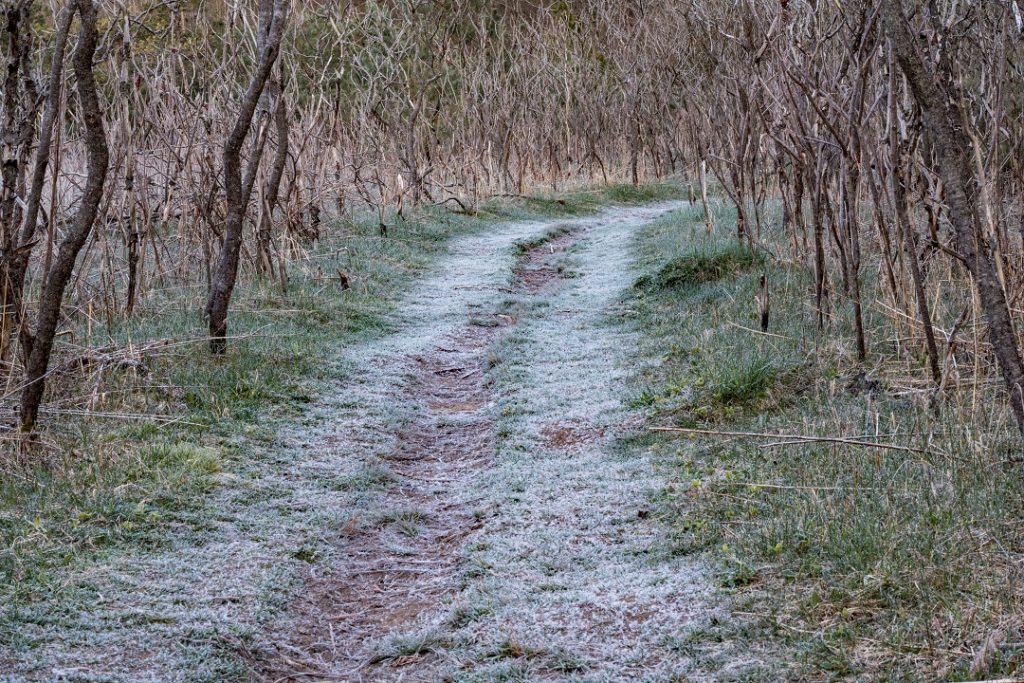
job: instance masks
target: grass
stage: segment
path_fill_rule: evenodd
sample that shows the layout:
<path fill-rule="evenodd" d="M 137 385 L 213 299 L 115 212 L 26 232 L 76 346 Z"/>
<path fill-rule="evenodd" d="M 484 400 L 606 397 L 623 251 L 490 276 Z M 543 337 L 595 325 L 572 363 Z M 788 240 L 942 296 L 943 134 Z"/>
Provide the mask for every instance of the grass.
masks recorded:
<path fill-rule="evenodd" d="M 546 219 L 584 214 L 621 197 L 634 202 L 678 193 L 666 185 L 649 190 L 587 190 L 560 196 L 494 200 L 483 204 L 478 215 L 464 216 L 426 208 L 408 221 L 395 221 L 388 239 L 379 239 L 375 220 L 358 217 L 331 225 L 316 245 L 306 245 L 301 258 L 290 265 L 288 292 L 244 272 L 231 308 L 229 352 L 217 359 L 206 354 L 201 311 L 204 291 L 151 288 L 137 304 L 135 317 L 105 325 L 82 322 L 57 350 L 55 364 L 88 348 L 147 349 L 141 356 L 144 371 L 115 369 L 65 374 L 51 382 L 46 402 L 62 409 L 89 409 L 124 415 L 116 419 L 49 413 L 35 448 L 27 453 L 12 448 L 1 455 L 7 473 L 0 481 L 0 642 L 15 648 L 35 647 L 40 643 L 25 635 L 25 623 L 44 606 L 60 612 L 60 603 L 80 600 L 64 580 L 75 571 L 180 543 L 201 545 L 223 515 L 211 502 L 240 479 L 258 481 L 280 427 L 315 419 L 308 407 L 328 391 L 337 392 L 349 379 L 337 349 L 386 334 L 402 322 L 396 303 L 445 248 L 451 237 L 485 229 L 497 221 Z M 389 485 L 388 472 L 371 467 L 336 478 L 332 485 L 344 492 L 370 492 Z M 244 488 L 232 500 L 239 505 L 266 505 L 273 492 L 261 488 L 253 493 Z M 316 550 L 300 543 L 292 556 L 304 562 L 316 560 Z M 327 275 L 341 269 L 350 276 L 350 290 Z M 419 532 L 414 520 L 396 520 L 409 535 Z"/>
<path fill-rule="evenodd" d="M 812 275 L 786 261 L 744 262 L 731 237 L 705 238 L 702 211 L 684 210 L 641 231 L 636 242 L 638 264 L 648 274 L 627 302 L 644 334 L 631 403 L 648 408 L 651 423 L 727 431 L 844 435 L 927 451 L 920 453 L 818 443 L 772 444 L 775 439 L 646 435 L 631 444 L 658 452 L 669 482 L 655 497 L 657 514 L 669 525 L 662 553 L 706 555 L 734 617 L 707 636 L 690 633 L 683 644 L 710 672 L 718 661 L 759 652 L 763 664 L 751 666 L 751 679 L 969 680 L 1019 675 L 1024 669 L 1021 623 L 1024 612 L 1024 540 L 1019 521 L 1024 513 L 1024 483 L 1008 457 L 1018 444 L 1001 395 L 991 383 L 963 381 L 951 389 L 939 413 L 929 408 L 926 369 L 918 345 L 892 323 L 872 280 L 865 282 L 866 320 L 871 347 L 868 367 L 856 364 L 848 307 L 839 297 L 826 333 L 816 331 Z M 772 289 L 771 336 L 759 334 L 755 296 L 761 271 L 767 273 Z M 775 254 L 787 250 L 781 235 L 767 234 Z M 727 226 L 733 218 L 723 209 L 717 223 Z"/>
<path fill-rule="evenodd" d="M 653 277 L 647 277 L 638 282 L 638 286 L 653 286 L 661 288 L 691 287 L 716 281 L 763 265 L 764 260 L 760 254 L 751 252 L 748 247 L 734 242 L 726 244 L 704 241 L 692 250 L 667 262 Z"/>
<path fill-rule="evenodd" d="M 569 234 L 573 230 L 568 226 L 556 226 L 535 238 L 520 241 L 516 243 L 516 248 L 518 255 L 522 256 L 561 237 Z"/>
<path fill-rule="evenodd" d="M 370 660 L 374 664 L 389 660 L 429 653 L 444 649 L 446 642 L 443 636 L 434 631 L 427 631 L 423 633 L 398 635 L 392 638 L 380 648 L 379 652 Z"/>
<path fill-rule="evenodd" d="M 335 486 L 340 491 L 367 491 L 380 490 L 397 481 L 395 474 L 381 463 L 373 463 L 365 466 L 357 472 L 338 481 Z"/>

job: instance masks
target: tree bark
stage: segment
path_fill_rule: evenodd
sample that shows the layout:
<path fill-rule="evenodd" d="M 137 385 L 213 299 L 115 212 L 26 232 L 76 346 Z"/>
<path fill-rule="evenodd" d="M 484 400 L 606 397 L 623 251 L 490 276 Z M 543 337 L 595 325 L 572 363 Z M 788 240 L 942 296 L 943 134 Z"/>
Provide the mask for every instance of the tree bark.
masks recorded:
<path fill-rule="evenodd" d="M 87 177 L 82 197 L 70 229 L 61 243 L 44 282 L 36 328 L 26 366 L 26 380 L 22 394 L 20 424 L 22 432 L 32 431 L 37 420 L 65 289 L 73 273 L 77 257 L 87 240 L 96 218 L 103 195 L 109 160 L 101 109 L 93 72 L 93 60 L 98 40 L 96 8 L 91 0 L 76 0 L 75 5 L 82 24 L 73 59 L 73 64 L 85 133 L 85 144 L 87 152 Z"/>
<path fill-rule="evenodd" d="M 902 11 L 902 2 L 881 2 L 886 29 L 899 65 L 921 110 L 924 132 L 936 154 L 945 189 L 948 214 L 954 230 L 957 248 L 974 280 L 987 321 L 989 339 L 1010 398 L 1010 404 L 1019 429 L 1024 437 L 1024 367 L 1005 293 L 999 280 L 990 245 L 985 237 L 978 207 L 982 199 L 979 182 L 972 160 L 973 146 L 959 107 L 961 96 L 953 85 L 952 67 L 944 55 L 937 65 L 924 62 L 919 38 L 912 32 Z"/>

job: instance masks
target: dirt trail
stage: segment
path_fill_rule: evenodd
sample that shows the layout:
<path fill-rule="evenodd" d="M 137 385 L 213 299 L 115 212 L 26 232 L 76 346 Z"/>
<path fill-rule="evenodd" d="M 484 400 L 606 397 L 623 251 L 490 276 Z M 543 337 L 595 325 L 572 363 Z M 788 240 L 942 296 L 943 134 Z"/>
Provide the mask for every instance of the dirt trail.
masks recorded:
<path fill-rule="evenodd" d="M 361 457 L 382 486 L 333 543 L 334 553 L 305 571 L 302 597 L 267 641 L 257 669 L 262 678 L 275 681 L 582 680 L 670 680 L 688 669 L 677 643 L 693 620 L 703 583 L 694 565 L 658 555 L 658 531 L 642 510 L 648 492 L 657 488 L 658 478 L 645 454 L 616 452 L 613 445 L 634 419 L 620 408 L 631 336 L 608 317 L 623 289 L 631 283 L 630 240 L 636 226 L 677 206 L 612 209 L 595 218 L 550 224 L 509 225 L 487 235 L 467 239 L 407 304 L 404 330 L 365 352 L 362 384 L 333 409 L 332 420 L 319 430 L 294 435 L 307 443 L 327 444 L 333 462 Z M 516 241 L 533 239 L 557 227 L 551 238 L 516 256 Z"/>
<path fill-rule="evenodd" d="M 693 562 L 660 551 L 659 526 L 643 512 L 647 493 L 662 486 L 648 453 L 626 452 L 614 444 L 636 418 L 620 407 L 633 337 L 609 315 L 632 280 L 630 249 L 635 228 L 679 206 L 613 208 L 586 219 L 505 224 L 457 241 L 433 271 L 397 309 L 394 334 L 337 352 L 338 385 L 303 421 L 232 467 L 200 516 L 157 548 L 104 556 L 65 580 L 58 608 L 41 601 L 20 635 L 45 645 L 20 651 L 0 680 L 131 681 L 422 681 L 669 680 L 688 671 L 684 640 L 705 583 Z M 524 253 L 516 246 L 552 237 Z"/>
<path fill-rule="evenodd" d="M 279 653 L 256 666 L 265 680 L 297 680 L 297 675 L 355 680 L 384 680 L 378 665 L 410 666 L 422 659 L 418 646 L 393 654 L 382 648 L 381 638 L 404 628 L 436 610 L 446 597 L 457 593 L 459 551 L 466 536 L 480 527 L 467 503 L 453 499 L 449 492 L 470 487 L 477 472 L 487 466 L 493 452 L 493 422 L 486 410 L 493 399 L 484 383 L 487 349 L 507 321 L 494 317 L 490 325 L 464 325 L 401 361 L 405 374 L 404 385 L 393 400 L 416 409 L 413 415 L 396 430 L 391 450 L 381 455 L 380 471 L 391 484 L 376 501 L 367 526 L 350 530 L 338 544 L 338 558 L 325 573 L 305 572 L 301 601 L 291 609 L 288 632 L 272 645 Z M 339 434 L 330 441 L 344 444 L 344 434 Z"/>

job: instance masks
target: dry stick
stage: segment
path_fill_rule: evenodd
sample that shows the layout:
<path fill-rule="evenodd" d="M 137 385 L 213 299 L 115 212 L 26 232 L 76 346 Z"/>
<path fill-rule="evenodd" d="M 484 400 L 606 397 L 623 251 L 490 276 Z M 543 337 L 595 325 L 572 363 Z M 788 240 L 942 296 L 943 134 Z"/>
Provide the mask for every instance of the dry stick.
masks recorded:
<path fill-rule="evenodd" d="M 198 423 L 190 422 L 178 417 L 153 414 L 100 411 L 95 411 L 83 409 L 66 409 L 44 405 L 40 405 L 39 412 L 49 414 L 84 417 L 88 418 L 122 420 L 138 420 L 179 424 L 197 427 L 204 427 L 205 425 Z"/>
<path fill-rule="evenodd" d="M 785 439 L 789 441 L 766 444 L 766 447 L 785 445 L 792 445 L 788 442 L 808 443 L 820 442 L 901 451 L 929 455 L 937 455 L 934 451 L 890 444 L 884 444 L 841 437 L 833 437 L 746 432 L 736 432 L 670 427 L 651 427 L 648 431 L 712 436 L 739 437 L 773 439 Z"/>
<path fill-rule="evenodd" d="M 138 347 L 137 351 L 141 355 L 152 355 L 152 350 L 158 348 L 162 350 L 171 350 L 175 348 L 196 344 L 208 343 L 209 337 L 178 340 L 167 340 L 156 342 L 147 346 Z M 230 335 L 224 338 L 230 341 L 257 338 L 265 339 L 276 338 L 285 338 L 298 336 L 298 333 L 262 334 L 258 332 L 239 335 Z M 4 394 L 0 394 L 0 405 L 16 394 L 25 390 L 29 384 L 26 379 L 12 389 L 6 389 Z M 61 367 L 50 367 L 41 379 L 46 380 L 60 371 Z"/>
<path fill-rule="evenodd" d="M 813 486 L 781 485 L 744 481 L 736 481 L 730 482 L 726 481 L 724 482 L 713 482 L 717 486 L 728 486 L 741 487 L 745 486 L 759 489 L 788 490 L 825 491 L 878 491 L 882 489 L 875 487 L 855 487 L 833 486 Z"/>
<path fill-rule="evenodd" d="M 732 321 L 727 321 L 727 324 L 733 327 L 752 333 L 769 337 L 781 339 L 789 341 L 797 341 L 796 339 L 786 336 L 758 330 L 741 325 Z"/>

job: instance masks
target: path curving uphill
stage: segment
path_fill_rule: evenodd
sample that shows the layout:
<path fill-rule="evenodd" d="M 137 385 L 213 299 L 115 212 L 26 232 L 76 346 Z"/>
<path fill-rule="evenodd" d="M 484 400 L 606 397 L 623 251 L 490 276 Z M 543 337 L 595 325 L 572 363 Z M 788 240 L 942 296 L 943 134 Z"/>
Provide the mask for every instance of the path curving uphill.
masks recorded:
<path fill-rule="evenodd" d="M 658 552 L 660 530 L 643 508 L 648 497 L 662 483 L 647 453 L 620 445 L 638 422 L 622 405 L 634 336 L 616 312 L 622 292 L 633 283 L 631 244 L 636 228 L 682 206 L 675 203 L 615 209 L 581 220 L 508 225 L 461 241 L 402 308 L 406 320 L 398 334 L 349 353 L 361 379 L 326 406 L 323 427 L 291 434 L 290 448 L 320 454 L 302 467 L 343 467 L 379 486 L 332 542 L 333 553 L 306 570 L 300 598 L 266 638 L 257 670 L 264 680 L 413 681 L 675 680 L 690 670 L 680 639 L 701 617 L 706 582 L 696 562 Z"/>

